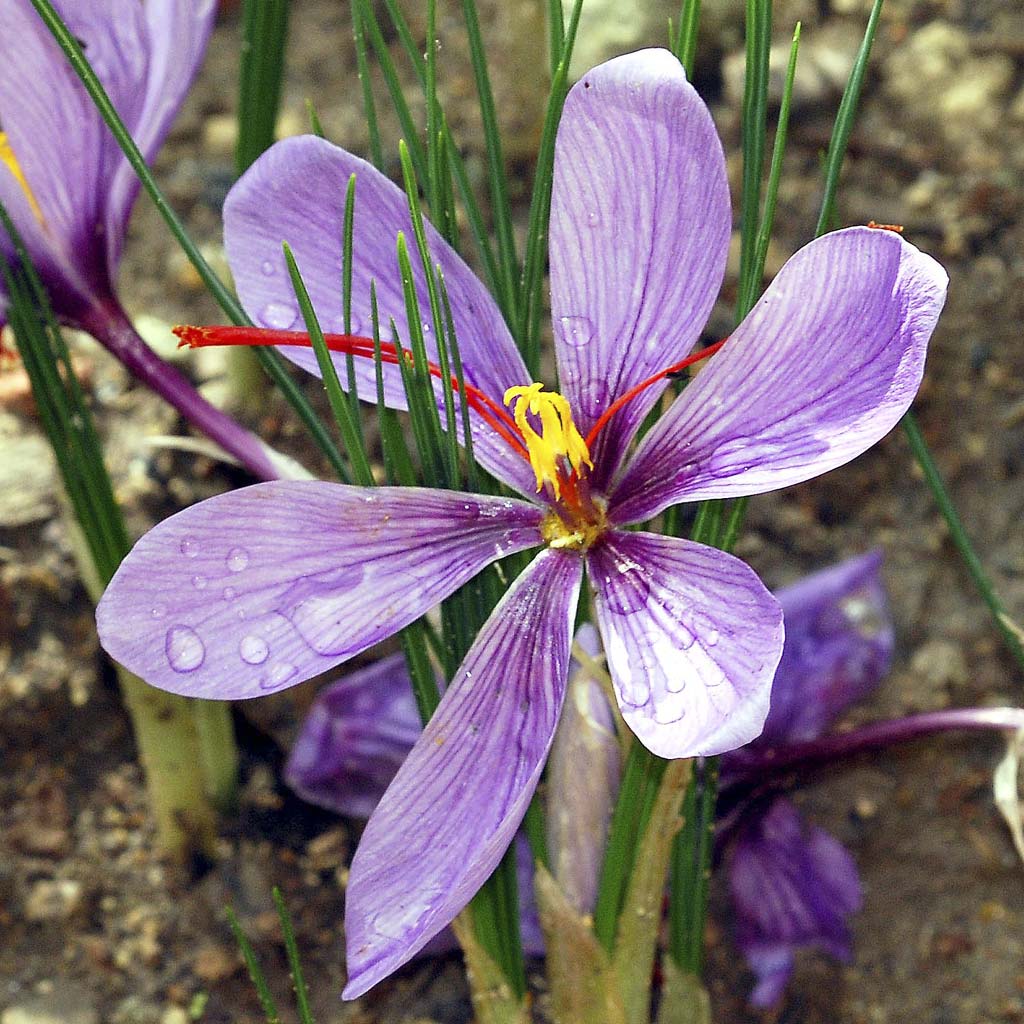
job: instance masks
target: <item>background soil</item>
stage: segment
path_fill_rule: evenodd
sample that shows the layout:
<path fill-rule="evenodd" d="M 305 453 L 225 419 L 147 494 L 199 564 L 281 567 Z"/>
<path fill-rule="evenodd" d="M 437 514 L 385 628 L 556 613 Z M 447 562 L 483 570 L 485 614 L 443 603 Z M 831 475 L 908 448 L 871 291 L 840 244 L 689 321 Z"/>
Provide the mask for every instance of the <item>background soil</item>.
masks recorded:
<path fill-rule="evenodd" d="M 309 695 L 248 705 L 238 719 L 245 755 L 243 812 L 222 838 L 222 858 L 206 872 L 187 874 L 157 857 L 132 744 L 109 669 L 98 653 L 87 599 L 76 578 L 47 453 L 18 369 L 0 374 L 0 1006 L 2 1024 L 175 1024 L 258 1020 L 258 1007 L 227 928 L 222 907 L 234 904 L 285 1003 L 288 985 L 269 889 L 278 883 L 294 912 L 318 1021 L 467 1021 L 469 1008 L 457 958 L 413 966 L 356 1005 L 343 1005 L 342 881 L 355 827 L 300 803 L 278 783 L 281 749 Z M 1014 617 L 1024 618 L 1024 347 L 1019 336 L 1024 304 L 1024 13 L 1015 3 L 895 0 L 886 7 L 840 198 L 842 223 L 900 222 L 910 240 L 941 259 L 952 276 L 949 304 L 934 340 L 917 414 L 984 559 Z M 991 769 L 1002 751 L 998 739 L 933 741 L 836 770 L 798 797 L 806 812 L 853 850 L 863 875 L 867 904 L 856 920 L 856 959 L 845 969 L 817 955 L 802 956 L 780 1021 L 855 1024 L 909 1020 L 954 1024 L 1024 1021 L 1023 872 L 990 796 Z M 882 545 L 900 640 L 895 670 L 874 699 L 853 714 L 856 720 L 949 706 L 1020 703 L 1024 679 L 1001 648 L 986 612 L 955 555 L 903 438 L 897 431 L 871 453 L 818 481 L 754 500 L 741 551 L 774 587 L 849 554 Z M 172 412 L 129 381 L 95 346 L 81 341 L 76 350 L 103 428 L 119 492 L 136 533 L 172 510 L 244 479 L 207 458 L 152 448 L 144 438 L 181 430 Z M 820 155 L 869 4 L 860 0 L 778 3 L 775 29 L 784 45 L 797 18 L 804 21 L 802 66 L 770 270 L 811 235 L 820 197 Z M 196 235 L 218 254 L 220 203 L 230 181 L 238 22 L 224 13 L 201 78 L 158 163 L 159 176 Z M 304 99 L 313 98 L 331 139 L 365 152 L 347 8 L 340 0 L 296 0 L 283 131 L 302 131 Z M 121 285 L 129 311 L 175 322 L 219 319 L 144 198 L 135 218 Z M 484 9 L 520 204 L 528 199 L 528 158 L 537 136 L 530 104 L 535 38 L 516 46 L 508 27 L 531 6 L 488 2 Z M 705 2 L 711 13 L 697 76 L 731 154 L 737 146 L 741 31 L 735 5 Z M 742 1003 L 750 981 L 730 942 L 726 903 L 718 891 L 709 934 L 709 980 L 719 1022 L 760 1021 Z M 470 81 L 454 19 L 442 27 L 446 95 L 472 167 L 481 172 Z M 276 396 L 263 396 L 253 425 L 312 464 L 310 453 Z M 205 386 L 224 394 L 223 365 L 217 357 L 189 365 Z M 729 330 L 730 287 L 709 331 L 719 337 Z"/>

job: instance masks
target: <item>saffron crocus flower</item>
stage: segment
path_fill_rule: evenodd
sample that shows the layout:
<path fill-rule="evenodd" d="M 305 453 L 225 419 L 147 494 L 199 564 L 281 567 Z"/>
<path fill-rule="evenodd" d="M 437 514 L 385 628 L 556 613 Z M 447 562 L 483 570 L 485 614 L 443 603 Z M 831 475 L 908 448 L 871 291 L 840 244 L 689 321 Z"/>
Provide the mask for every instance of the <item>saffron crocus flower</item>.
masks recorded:
<path fill-rule="evenodd" d="M 834 836 L 805 821 L 794 805 L 780 793 L 809 771 L 847 757 L 947 731 L 1019 731 L 1024 725 L 1024 710 L 1013 708 L 972 708 L 944 710 L 872 723 L 847 732 L 830 734 L 830 727 L 851 705 L 873 691 L 889 669 L 894 646 L 894 631 L 880 574 L 881 553 L 874 552 L 814 574 L 777 594 L 785 614 L 786 644 L 772 690 L 771 709 L 761 738 L 722 758 L 719 797 L 719 841 L 728 847 L 726 854 L 736 938 L 757 980 L 749 1001 L 765 1008 L 781 1001 L 799 949 L 821 949 L 844 963 L 852 959 L 851 915 L 860 909 L 863 895 L 854 857 Z"/>
<path fill-rule="evenodd" d="M 883 436 L 907 409 L 922 375 L 926 346 L 944 300 L 946 276 L 937 264 L 894 233 L 863 228 L 827 234 L 795 254 L 731 338 L 632 451 L 637 429 L 697 340 L 722 280 L 732 225 L 723 153 L 709 114 L 670 53 L 656 49 L 618 58 L 586 74 L 568 96 L 557 138 L 550 230 L 552 309 L 561 396 L 534 388 L 497 307 L 479 280 L 431 228 L 427 242 L 445 277 L 466 376 L 477 461 L 526 500 L 434 490 L 350 487 L 326 483 L 270 483 L 213 498 L 161 523 L 137 544 L 108 590 L 97 616 L 106 650 L 155 686 L 196 696 L 236 699 L 277 690 L 329 669 L 413 621 L 497 558 L 533 547 L 541 549 L 489 616 L 426 729 L 372 816 L 352 864 L 346 914 L 350 998 L 358 996 L 407 960 L 454 917 L 494 869 L 526 811 L 549 749 L 564 697 L 578 590 L 587 571 L 609 670 L 624 719 L 650 751 L 670 758 L 719 753 L 752 740 L 762 728 L 783 640 L 780 607 L 749 568 L 731 555 L 692 542 L 633 529 L 675 503 L 750 494 L 798 483 L 847 462 Z M 298 318 L 279 244 L 289 240 L 321 322 L 331 331 L 341 323 L 340 265 L 345 183 L 357 175 L 353 306 L 357 325 L 370 323 L 369 282 L 376 281 L 381 319 L 409 338 L 392 240 L 411 226 L 404 194 L 366 163 L 317 137 L 279 142 L 234 187 L 225 207 L 226 247 L 242 302 L 260 323 L 287 331 Z M 373 396 L 374 364 L 360 359 L 367 398 Z M 387 373 L 386 398 L 399 405 L 398 376 Z M 291 334 L 294 359 L 310 366 L 311 356 Z M 428 309 L 422 266 L 413 284 Z M 366 354 L 365 341 L 349 338 L 349 353 Z M 501 408 L 509 388 L 515 417 Z"/>
<path fill-rule="evenodd" d="M 135 332 L 116 298 L 115 284 L 129 217 L 141 184 L 64 55 L 29 0 L 5 0 L 0 6 L 0 199 L 14 223 L 62 321 L 93 335 L 136 376 L 254 473 L 262 478 L 308 475 L 203 399 L 181 373 L 164 363 Z M 74 35 L 146 159 L 152 158 L 165 137 L 198 68 L 216 13 L 215 0 L 55 0 L 54 6 Z M 0 257 L 11 258 L 14 248 L 0 227 Z M 5 321 L 6 297 L 0 284 L 0 325 Z"/>
<path fill-rule="evenodd" d="M 781 998 L 793 968 L 795 950 L 818 947 L 846 963 L 853 956 L 849 917 L 861 907 L 861 887 L 853 856 L 830 834 L 804 822 L 796 808 L 767 784 L 769 796 L 749 797 L 763 784 L 775 756 L 790 744 L 820 737 L 848 707 L 871 692 L 889 670 L 894 644 L 894 631 L 880 574 L 881 552 L 873 552 L 811 575 L 777 594 L 785 615 L 786 645 L 772 689 L 771 707 L 762 737 L 721 760 L 721 812 L 727 815 L 723 831 L 731 837 L 728 869 L 736 939 L 758 981 L 749 999 L 756 1006 L 771 1006 Z M 744 802 L 730 807 L 738 793 L 747 793 Z"/>

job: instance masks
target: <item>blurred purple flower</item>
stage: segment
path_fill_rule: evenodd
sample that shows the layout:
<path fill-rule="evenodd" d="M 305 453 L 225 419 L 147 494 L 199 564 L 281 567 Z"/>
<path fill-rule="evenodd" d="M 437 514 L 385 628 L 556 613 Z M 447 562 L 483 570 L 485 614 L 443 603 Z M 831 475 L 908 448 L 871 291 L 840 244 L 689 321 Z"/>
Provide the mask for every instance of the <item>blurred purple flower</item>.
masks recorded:
<path fill-rule="evenodd" d="M 584 76 L 567 98 L 557 140 L 550 229 L 553 324 L 562 395 L 543 393 L 530 379 L 500 312 L 480 281 L 431 228 L 427 240 L 447 283 L 465 375 L 499 417 L 473 410 L 474 454 L 483 467 L 531 501 L 431 490 L 275 482 L 218 496 L 166 520 L 142 539 L 123 564 L 99 607 L 98 622 L 106 650 L 153 685 L 194 696 L 238 699 L 278 690 L 331 668 L 414 621 L 494 560 L 542 546 L 487 620 L 430 722 L 367 825 L 351 868 L 346 917 L 349 975 L 346 997 L 356 997 L 407 960 L 458 913 L 494 869 L 526 811 L 550 748 L 566 688 L 572 625 L 585 567 L 593 587 L 597 621 L 622 716 L 646 747 L 666 758 L 718 753 L 752 740 L 762 728 L 782 644 L 781 609 L 747 565 L 726 553 L 688 541 L 630 529 L 676 503 L 759 493 L 802 481 L 849 461 L 884 435 L 906 410 L 920 382 L 928 339 L 945 298 L 946 275 L 938 265 L 894 233 L 863 228 L 836 232 L 814 241 L 791 259 L 729 341 L 629 454 L 638 428 L 667 385 L 666 365 L 676 366 L 696 343 L 722 282 L 732 225 L 724 158 L 710 115 L 668 51 L 645 51 L 611 61 Z M 259 323 L 286 330 L 299 318 L 279 244 L 289 240 L 322 324 L 334 330 L 343 322 L 339 282 L 345 181 L 357 174 L 353 323 L 370 323 L 369 282 L 375 281 L 381 320 L 409 337 L 393 239 L 411 228 L 405 195 L 368 164 L 317 137 L 282 141 L 256 163 L 232 191 L 225 208 L 226 246 L 241 300 Z M 387 400 L 403 404 L 396 367 L 385 367 Z M 365 398 L 376 397 L 373 364 L 360 367 Z M 414 279 L 423 309 L 429 302 L 421 266 Z M 310 367 L 312 353 L 294 346 L 291 356 Z M 517 402 L 514 423 L 501 408 L 506 397 Z"/>
<path fill-rule="evenodd" d="M 6 0 L 0 7 L 0 126 L 0 199 L 13 219 L 48 290 L 57 314 L 80 326 L 115 302 L 114 285 L 130 212 L 141 184 L 54 39 L 28 0 Z M 151 160 L 165 137 L 199 65 L 215 17 L 215 0 L 55 0 L 54 7 L 79 41 L 110 98 L 146 158 Z M 0 231 L 0 252 L 11 255 L 10 241 Z M 0 316 L 5 301 L 0 291 Z"/>
<path fill-rule="evenodd" d="M 115 284 L 130 213 L 141 183 L 54 39 L 29 0 L 2 0 L 0 12 L 0 201 L 13 221 L 42 280 L 58 319 L 95 337 L 138 378 L 259 478 L 309 476 L 203 398 L 181 373 L 161 360 L 135 331 L 116 298 Z M 160 147 L 198 69 L 216 15 L 216 0 L 54 0 L 54 7 L 79 42 L 108 95 L 145 158 L 150 161 Z M 0 226 L 0 258 L 13 258 L 13 244 Z M 0 325 L 6 322 L 6 296 L 0 282 Z"/>
<path fill-rule="evenodd" d="M 343 677 L 320 691 L 303 722 L 284 769 L 285 781 L 306 801 L 349 817 L 369 818 L 423 729 L 403 655 L 396 653 Z"/>
<path fill-rule="evenodd" d="M 780 1000 L 792 971 L 797 948 L 820 948 L 846 963 L 852 955 L 849 916 L 861 908 L 861 887 L 853 857 L 838 841 L 819 828 L 807 826 L 791 802 L 778 795 L 744 800 L 730 811 L 730 788 L 742 790 L 741 777 L 749 778 L 754 792 L 766 769 L 787 745 L 820 737 L 848 707 L 871 692 L 889 670 L 895 639 L 880 569 L 882 552 L 872 552 L 811 575 L 776 594 L 783 608 L 786 633 L 785 648 L 773 686 L 770 711 L 763 734 L 756 741 L 721 758 L 720 813 L 727 814 L 724 831 L 731 838 L 728 866 L 737 941 L 758 981 L 750 997 L 754 1005 L 766 1007 Z"/>

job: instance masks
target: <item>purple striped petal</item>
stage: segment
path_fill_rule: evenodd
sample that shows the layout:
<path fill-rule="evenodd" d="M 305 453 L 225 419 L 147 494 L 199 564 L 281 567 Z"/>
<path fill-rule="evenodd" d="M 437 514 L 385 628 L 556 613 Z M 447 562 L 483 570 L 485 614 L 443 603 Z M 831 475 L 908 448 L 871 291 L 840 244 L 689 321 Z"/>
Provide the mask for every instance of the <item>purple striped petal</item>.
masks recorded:
<path fill-rule="evenodd" d="M 113 657 L 154 686 L 185 695 L 221 699 L 252 697 L 286 688 L 337 665 L 418 618 L 495 559 L 538 544 L 540 509 L 525 502 L 428 489 L 353 487 L 315 481 L 265 483 L 219 495 L 170 517 L 141 538 L 115 575 L 96 611 L 102 645 Z"/>
<path fill-rule="evenodd" d="M 140 184 L 62 52 L 28 0 L 6 0 L 0 7 L 0 123 L 46 223 L 42 228 L 12 172 L 0 163 L 0 198 L 11 213 L 61 315 L 73 316 L 83 304 L 109 297 L 129 213 Z M 152 157 L 163 138 L 199 63 L 216 12 L 213 0 L 93 0 L 88 3 L 56 0 L 54 7 L 79 41 L 111 100 L 147 158 Z"/>
<path fill-rule="evenodd" d="M 947 277 L 941 266 L 891 231 L 852 227 L 814 240 L 792 257 L 742 324 L 647 435 L 610 498 L 611 515 L 618 524 L 643 521 L 676 502 L 754 494 L 801 482 L 848 462 L 884 436 L 908 408 L 920 383 L 927 345 L 944 301 Z"/>
<path fill-rule="evenodd" d="M 860 909 L 862 898 L 859 876 L 852 856 L 836 839 L 819 828 L 807 826 L 791 803 L 781 797 L 748 819 L 733 848 L 728 870 L 738 943 L 759 981 L 749 999 L 754 1006 L 769 1007 L 780 1000 L 792 970 L 795 950 L 807 947 L 821 948 L 844 963 L 851 958 L 851 936 L 848 917 Z"/>
<path fill-rule="evenodd" d="M 283 776 L 290 787 L 309 802 L 347 816 L 368 819 L 423 730 L 404 656 L 397 653 L 342 678 L 320 691 L 304 721 L 287 760 Z"/>
<path fill-rule="evenodd" d="M 726 553 L 685 540 L 645 533 L 612 531 L 588 553 L 588 573 L 595 589 L 597 616 L 611 676 L 624 719 L 645 746 L 660 757 L 673 758 L 715 754 L 742 746 L 760 734 L 768 711 L 771 683 L 783 649 L 782 610 L 747 564 Z"/>
<path fill-rule="evenodd" d="M 584 435 L 609 404 L 632 386 L 687 356 L 707 319 L 722 282 L 730 234 L 731 214 L 723 151 L 708 110 L 686 79 L 681 65 L 667 50 L 651 49 L 616 58 L 586 73 L 568 95 L 557 136 L 550 229 L 552 311 L 560 383 Z M 595 453 L 596 485 L 601 488 L 611 477 L 633 433 L 668 382 L 651 388 L 620 412 L 601 434 Z"/>
<path fill-rule="evenodd" d="M 143 7 L 144 29 L 140 34 L 140 45 L 144 44 L 146 52 L 145 85 L 136 117 L 129 125 L 134 139 L 147 161 L 152 160 L 166 136 L 201 63 L 217 12 L 217 0 L 147 0 Z M 108 267 L 112 278 L 118 265 L 131 209 L 140 189 L 140 181 L 111 138 L 117 168 L 106 190 L 106 236 Z"/>
<path fill-rule="evenodd" d="M 34 214 L 17 222 L 29 226 L 31 251 L 49 285 L 52 280 L 58 305 L 78 303 L 110 291 L 102 232 L 105 187 L 113 170 L 116 145 L 63 54 L 28 0 L 7 0 L 0 9 L 0 123 L 46 223 L 41 239 L 33 228 Z M 87 4 L 64 1 L 54 4 L 71 31 L 85 43 L 86 54 L 119 111 L 133 124 L 145 76 L 145 49 L 139 45 L 143 11 L 137 0 L 110 0 Z M 5 167 L 5 197 L 19 187 Z"/>
<path fill-rule="evenodd" d="M 429 297 L 415 248 L 406 195 L 370 164 L 319 138 L 308 136 L 283 140 L 258 159 L 227 196 L 224 211 L 226 251 L 241 301 L 257 325 L 279 329 L 304 329 L 282 253 L 282 241 L 290 244 L 324 331 L 343 333 L 342 280 L 343 227 L 347 185 L 351 174 L 356 174 L 351 332 L 365 336 L 372 335 L 370 285 L 375 283 L 382 339 L 392 340 L 388 320 L 394 319 L 402 346 L 409 347 L 410 337 L 396 254 L 396 237 L 402 231 L 408 240 L 424 328 L 432 332 Z M 432 258 L 443 269 L 466 379 L 500 404 L 507 387 L 528 382 L 526 369 L 492 296 L 430 224 L 425 225 Z M 496 433 L 475 417 L 474 452 L 481 465 L 527 495 L 534 491 L 532 470 Z M 407 407 L 398 368 L 384 366 L 386 400 L 393 409 Z M 357 360 L 359 395 L 376 401 L 376 376 L 372 360 Z M 319 375 L 315 356 L 309 349 L 282 348 L 282 353 L 311 373 Z M 430 332 L 425 338 L 429 359 L 437 360 L 436 344 Z M 340 379 L 347 380 L 344 358 L 339 360 Z"/>
<path fill-rule="evenodd" d="M 427 727 L 367 825 L 351 867 L 345 920 L 349 980 L 343 994 L 349 1000 L 360 995 L 407 961 L 457 915 L 497 865 L 524 816 L 550 748 L 565 693 L 573 623 L 583 562 L 573 554 L 546 548 L 511 587 L 483 627 Z"/>

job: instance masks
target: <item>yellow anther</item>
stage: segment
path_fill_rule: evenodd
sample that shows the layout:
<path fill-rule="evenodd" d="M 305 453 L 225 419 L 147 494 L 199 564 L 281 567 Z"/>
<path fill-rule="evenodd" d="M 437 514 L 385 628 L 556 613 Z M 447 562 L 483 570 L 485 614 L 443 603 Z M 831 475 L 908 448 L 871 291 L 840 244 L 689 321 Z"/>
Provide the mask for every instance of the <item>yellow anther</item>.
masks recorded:
<path fill-rule="evenodd" d="M 534 383 L 529 385 L 509 387 L 504 395 L 504 403 L 512 407 L 514 418 L 526 445 L 539 492 L 546 483 L 550 484 L 556 500 L 560 498 L 559 472 L 564 468 L 562 460 L 567 461 L 572 470 L 581 473 L 584 465 L 593 468 L 588 448 L 573 421 L 570 405 L 564 397 L 556 393 L 543 393 L 543 384 Z M 535 430 L 527 418 L 528 412 L 540 418 L 540 434 Z"/>
<path fill-rule="evenodd" d="M 0 162 L 7 166 L 24 193 L 34 215 L 41 225 L 45 223 L 41 209 L 30 187 L 11 147 L 6 133 L 0 131 Z"/>

